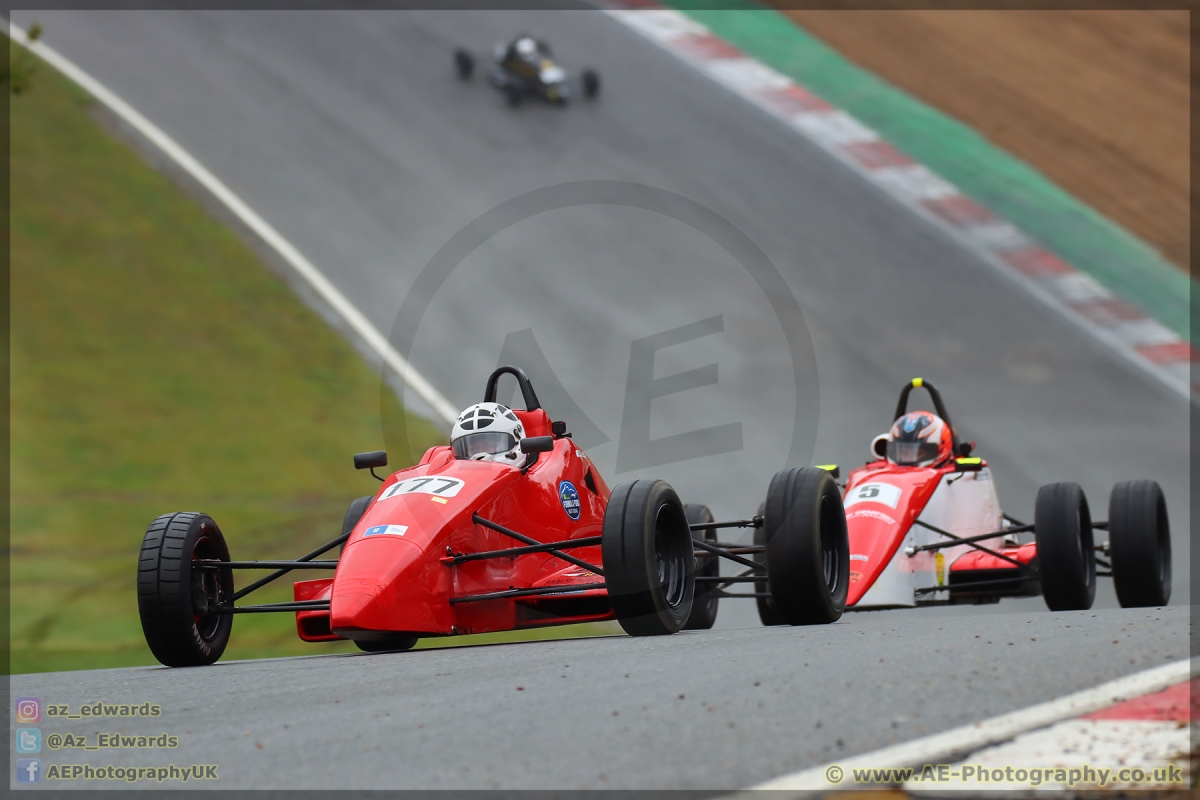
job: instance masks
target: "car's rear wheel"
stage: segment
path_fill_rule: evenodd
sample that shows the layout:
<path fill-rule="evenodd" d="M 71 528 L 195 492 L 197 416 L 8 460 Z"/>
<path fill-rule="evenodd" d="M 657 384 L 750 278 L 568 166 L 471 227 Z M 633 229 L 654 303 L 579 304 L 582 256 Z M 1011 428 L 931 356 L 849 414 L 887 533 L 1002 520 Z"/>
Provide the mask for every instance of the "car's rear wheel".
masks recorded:
<path fill-rule="evenodd" d="M 461 49 L 457 49 L 454 54 L 456 74 L 460 80 L 470 80 L 475 66 L 474 58 L 468 51 Z"/>
<path fill-rule="evenodd" d="M 228 548 L 219 527 L 209 515 L 193 512 L 177 512 L 156 517 L 145 533 L 139 557 L 138 576 L 138 608 L 145 638 L 153 654 L 164 665 L 175 667 L 207 665 L 218 660 L 227 646 L 232 626 L 232 615 L 217 613 L 220 607 L 231 606 L 234 589 L 232 570 L 228 567 L 205 566 L 205 562 L 230 560 Z"/>
<path fill-rule="evenodd" d="M 610 495 L 604 516 L 601 549 L 608 596 L 619 623 L 632 636 L 660 635 L 678 632 L 689 618 L 694 598 L 696 560 L 684 508 L 675 491 L 665 481 L 640 480 L 617 486 Z"/>
<path fill-rule="evenodd" d="M 838 620 L 845 610 L 849 579 L 849 547 L 845 514 L 837 484 L 826 470 L 811 467 L 783 470 L 775 475 L 768 488 L 764 518 L 768 587 L 776 610 L 785 623 L 793 625 L 827 624 Z"/>
<path fill-rule="evenodd" d="M 770 594 L 768 583 L 765 576 L 765 572 L 761 572 L 763 580 L 754 582 L 756 605 L 761 622 L 765 626 L 775 626 L 787 624 L 775 607 Z M 761 526 L 754 529 L 753 541 L 756 546 L 766 546 L 766 536 L 765 529 Z M 754 555 L 753 560 L 758 563 L 766 565 L 766 554 L 765 550 Z M 764 517 L 766 504 L 764 501 L 759 507 L 757 513 L 758 517 Z"/>
<path fill-rule="evenodd" d="M 1165 606 L 1170 599 L 1172 574 L 1170 532 L 1164 496 L 1158 484 L 1152 480 L 1122 482 L 1115 486 L 1110 496 L 1108 525 L 1113 582 L 1121 607 Z"/>
<path fill-rule="evenodd" d="M 718 612 L 719 600 L 717 584 L 708 582 L 697 582 L 691 612 L 684 626 L 685 629 L 709 629 L 713 627 Z M 713 554 L 697 556 L 696 576 L 715 578 L 720 576 L 720 557 Z M 688 504 L 683 507 L 688 525 L 714 522 L 714 518 L 708 507 L 698 504 Z M 691 537 L 714 545 L 718 540 L 716 528 L 705 528 L 700 530 L 691 531 Z"/>
<path fill-rule="evenodd" d="M 372 653 L 403 651 L 411 649 L 418 641 L 418 637 L 396 635 L 368 641 L 355 640 L 356 645 L 361 651 Z"/>
<path fill-rule="evenodd" d="M 601 84 L 599 75 L 595 70 L 589 69 L 585 69 L 581 74 L 582 87 L 584 96 L 589 99 L 594 99 L 599 93 Z"/>
<path fill-rule="evenodd" d="M 1043 596 L 1049 609 L 1053 611 L 1086 610 L 1092 606 L 1095 592 L 1096 570 L 1093 531 L 1087 500 L 1080 486 L 1073 483 L 1056 483 L 1041 487 L 1036 498 L 1034 531 L 1037 551 L 1037 562 Z"/>

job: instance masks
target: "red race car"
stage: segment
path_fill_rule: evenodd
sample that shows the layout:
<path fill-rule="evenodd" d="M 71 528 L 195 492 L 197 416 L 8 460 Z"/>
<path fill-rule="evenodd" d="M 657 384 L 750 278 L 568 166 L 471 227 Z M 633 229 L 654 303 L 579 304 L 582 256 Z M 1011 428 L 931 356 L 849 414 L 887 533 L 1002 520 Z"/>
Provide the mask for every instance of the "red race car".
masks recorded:
<path fill-rule="evenodd" d="M 1091 608 L 1097 575 L 1111 575 L 1122 607 L 1166 605 L 1171 590 L 1171 553 L 1169 527 L 1163 493 L 1156 482 L 1143 480 L 1120 483 L 1111 492 L 1107 522 L 1093 521 L 1083 491 L 1074 483 L 1049 484 L 1038 491 L 1032 525 L 1003 514 L 987 462 L 971 455 L 975 444 L 959 441 L 938 391 L 928 382 L 916 378 L 902 389 L 890 432 L 872 441 L 873 461 L 849 473 L 843 498 L 850 545 L 848 610 L 870 610 L 940 604 L 993 604 L 1003 597 L 1043 596 L 1050 610 L 1078 610 Z M 908 396 L 914 387 L 928 390 L 937 413 L 907 411 Z M 770 599 L 760 600 L 760 611 L 765 624 L 776 622 Z M 1110 541 L 1096 545 L 1094 530 L 1107 530 Z M 1021 533 L 1033 533 L 1033 542 L 1019 543 Z"/>
<path fill-rule="evenodd" d="M 525 374 L 516 367 L 500 367 L 487 380 L 483 403 L 468 408 L 456 421 L 450 445 L 430 448 L 419 463 L 385 478 L 377 494 L 352 502 L 339 537 L 294 561 L 233 561 L 216 521 L 202 513 L 180 512 L 157 517 L 145 534 L 139 560 L 138 601 L 144 635 L 154 655 L 168 667 L 215 663 L 225 649 L 236 613 L 294 613 L 300 638 L 309 642 L 351 639 L 364 651 L 404 650 L 422 638 L 616 619 L 631 635 L 656 635 L 712 626 L 720 596 L 768 598 L 778 621 L 793 624 L 827 624 L 842 616 L 849 588 L 850 550 L 840 493 L 831 474 L 819 468 L 784 469 L 772 479 L 763 511 L 754 519 L 717 523 L 704 505 L 684 505 L 664 481 L 638 480 L 609 489 L 590 459 L 572 441 L 564 423 L 550 421 Z M 333 570 L 333 577 L 294 582 L 294 602 L 236 607 L 237 600 L 293 570 Z M 514 411 L 496 403 L 498 380 L 506 373 L 516 378 L 526 409 Z M 765 540 L 757 546 L 721 544 L 715 531 L 732 527 L 756 527 Z M 234 570 L 273 569 L 265 578 L 235 590 Z M 373 470 L 388 463 L 383 451 L 355 455 L 355 468 Z M 720 577 L 718 557 L 748 566 L 751 575 Z M 729 594 L 723 587 L 736 582 L 761 584 L 753 594 Z M 342 544 L 339 560 L 317 560 Z"/>

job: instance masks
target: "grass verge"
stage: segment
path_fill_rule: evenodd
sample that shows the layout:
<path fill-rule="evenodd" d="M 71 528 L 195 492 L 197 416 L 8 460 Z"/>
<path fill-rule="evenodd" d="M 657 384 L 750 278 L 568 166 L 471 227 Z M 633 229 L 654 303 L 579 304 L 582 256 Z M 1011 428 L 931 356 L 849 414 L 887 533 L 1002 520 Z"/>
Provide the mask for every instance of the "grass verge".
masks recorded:
<path fill-rule="evenodd" d="M 135 596 L 136 555 L 146 526 L 158 513 L 197 509 L 214 515 L 239 558 L 294 557 L 337 535 L 348 501 L 375 490 L 374 480 L 351 468 L 352 453 L 381 447 L 379 379 L 350 346 L 266 269 L 244 243 L 96 123 L 89 98 L 43 63 L 30 90 L 11 98 L 11 668 L 14 673 L 155 664 L 142 638 Z M 351 644 L 313 645 L 298 641 L 291 617 L 245 615 L 237 618 L 227 659 L 352 650 Z M 443 438 L 429 423 L 411 418 L 412 453 L 391 453 L 393 465 L 405 465 Z M 262 591 L 261 601 L 290 599 L 290 583 Z"/>

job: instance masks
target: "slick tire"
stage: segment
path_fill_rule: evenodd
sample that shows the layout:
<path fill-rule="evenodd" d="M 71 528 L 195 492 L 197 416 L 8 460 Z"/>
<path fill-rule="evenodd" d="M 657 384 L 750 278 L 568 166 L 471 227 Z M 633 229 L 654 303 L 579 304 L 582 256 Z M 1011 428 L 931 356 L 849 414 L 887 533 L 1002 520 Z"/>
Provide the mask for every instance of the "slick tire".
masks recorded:
<path fill-rule="evenodd" d="M 230 561 L 228 548 L 219 527 L 209 515 L 193 512 L 177 512 L 156 517 L 145 533 L 139 557 L 137 582 L 139 614 L 146 641 L 155 657 L 165 666 L 178 667 L 209 665 L 219 659 L 227 645 L 232 627 L 232 615 L 210 613 L 213 607 L 232 604 L 234 589 L 233 574 L 230 568 L 206 568 L 196 565 L 199 560 Z"/>
<path fill-rule="evenodd" d="M 845 514 L 838 485 L 826 470 L 816 468 L 782 470 L 774 476 L 768 488 L 763 527 L 766 548 L 767 582 L 775 610 L 786 624 L 795 625 L 829 624 L 838 620 L 844 612 L 848 592 L 849 574 L 849 546 Z"/>
<path fill-rule="evenodd" d="M 400 636 L 390 636 L 385 638 L 369 641 L 355 640 L 355 644 L 360 650 L 370 653 L 405 651 L 411 649 L 418 641 L 418 637 Z"/>
<path fill-rule="evenodd" d="M 520 105 L 523 99 L 521 90 L 513 87 L 508 87 L 505 91 L 506 104 L 510 107 L 514 108 Z"/>
<path fill-rule="evenodd" d="M 589 69 L 585 69 L 581 75 L 581 79 L 584 97 L 588 99 L 594 99 L 599 93 L 601 85 L 600 78 L 596 71 Z"/>
<path fill-rule="evenodd" d="M 342 535 L 344 536 L 350 533 L 359 522 L 374 499 L 374 496 L 364 496 L 358 498 L 351 502 L 344 516 L 342 527 Z M 340 552 L 344 552 L 345 544 L 343 541 Z"/>
<path fill-rule="evenodd" d="M 696 560 L 684 508 L 675 491 L 665 481 L 640 480 L 617 486 L 610 495 L 603 522 L 601 547 L 604 573 L 610 602 L 621 627 L 632 636 L 664 635 L 680 631 L 690 616 L 694 597 Z"/>
<path fill-rule="evenodd" d="M 471 80 L 475 64 L 474 58 L 468 51 L 461 49 L 457 49 L 454 54 L 456 76 L 463 81 Z"/>
<path fill-rule="evenodd" d="M 1056 483 L 1040 487 L 1036 500 L 1034 528 L 1038 568 L 1043 596 L 1049 609 L 1053 611 L 1085 610 L 1090 608 L 1094 600 L 1096 580 L 1096 570 L 1093 531 L 1087 500 L 1081 488 L 1075 483 Z"/>
<path fill-rule="evenodd" d="M 1110 494 L 1109 513 L 1109 535 L 1113 582 L 1120 605 L 1126 607 L 1166 606 L 1170 598 L 1172 574 L 1170 532 L 1164 495 L 1155 481 L 1142 480 L 1119 483 Z"/>
<path fill-rule="evenodd" d="M 719 601 L 717 584 L 697 582 L 691 610 L 683 629 L 693 630 L 712 629 L 718 612 Z M 712 553 L 697 557 L 696 576 L 720 577 L 720 558 Z M 715 519 L 708 507 L 698 504 L 687 504 L 683 507 L 688 524 L 712 523 Z M 692 539 L 699 539 L 707 543 L 715 544 L 718 540 L 716 528 L 707 528 L 691 532 Z"/>
<path fill-rule="evenodd" d="M 773 600 L 770 596 L 768 583 L 764 576 L 763 580 L 754 582 L 757 609 L 761 621 L 764 626 L 775 626 L 787 624 L 775 607 Z M 755 545 L 762 546 L 766 544 L 766 534 L 763 527 L 754 528 L 753 541 Z M 766 555 L 765 550 L 754 555 L 753 560 L 761 564 L 766 564 Z M 758 507 L 757 515 L 762 518 L 765 514 L 765 502 Z"/>

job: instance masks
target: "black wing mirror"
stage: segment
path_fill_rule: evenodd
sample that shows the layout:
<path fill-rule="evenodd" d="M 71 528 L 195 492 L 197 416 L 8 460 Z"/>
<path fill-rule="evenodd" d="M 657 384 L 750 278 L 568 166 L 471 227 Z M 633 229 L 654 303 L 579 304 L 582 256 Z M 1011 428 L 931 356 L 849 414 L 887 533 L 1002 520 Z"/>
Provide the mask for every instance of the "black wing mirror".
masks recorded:
<path fill-rule="evenodd" d="M 528 454 L 550 452 L 554 449 L 554 436 L 524 437 L 520 442 L 520 450 L 524 453 Z"/>
<path fill-rule="evenodd" d="M 374 469 L 384 467 L 388 464 L 387 452 L 383 450 L 354 454 L 354 465 L 356 470 L 370 469 L 372 476 L 378 480 L 382 481 L 385 480 L 374 473 Z"/>

